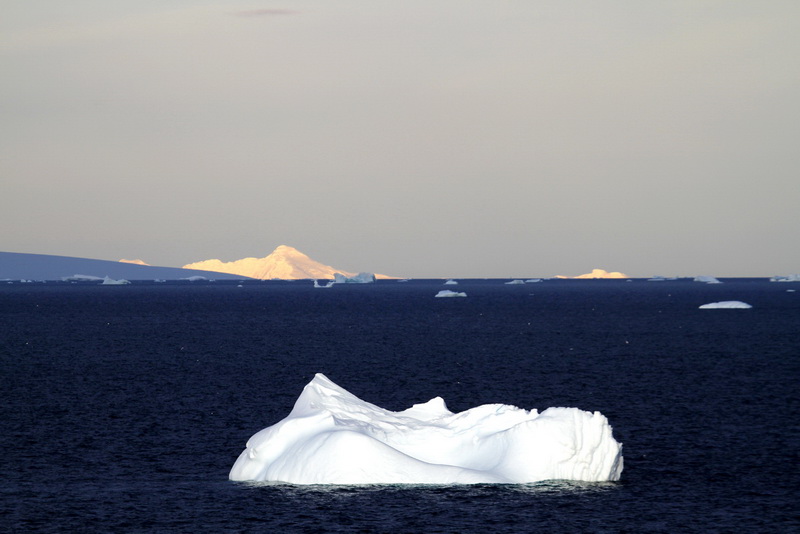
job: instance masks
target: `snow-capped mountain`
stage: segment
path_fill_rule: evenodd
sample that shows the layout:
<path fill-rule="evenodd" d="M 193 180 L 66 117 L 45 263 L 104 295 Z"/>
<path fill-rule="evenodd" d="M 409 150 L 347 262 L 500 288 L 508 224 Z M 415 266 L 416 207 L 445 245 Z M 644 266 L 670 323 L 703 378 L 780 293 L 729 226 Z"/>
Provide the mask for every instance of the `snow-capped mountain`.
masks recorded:
<path fill-rule="evenodd" d="M 593 269 L 591 273 L 588 273 L 572 277 L 565 276 L 561 275 L 556 276 L 555 278 L 568 279 L 568 278 L 579 279 L 623 279 L 630 278 L 629 276 L 623 273 L 619 272 L 609 272 L 603 269 Z"/>
<path fill-rule="evenodd" d="M 310 258 L 305 254 L 290 246 L 281 245 L 266 257 L 260 258 L 250 257 L 230 262 L 223 262 L 218 259 L 212 259 L 184 265 L 184 269 L 205 270 L 234 274 L 259 279 L 333 279 L 336 272 L 349 277 L 356 274 L 323 264 Z"/>

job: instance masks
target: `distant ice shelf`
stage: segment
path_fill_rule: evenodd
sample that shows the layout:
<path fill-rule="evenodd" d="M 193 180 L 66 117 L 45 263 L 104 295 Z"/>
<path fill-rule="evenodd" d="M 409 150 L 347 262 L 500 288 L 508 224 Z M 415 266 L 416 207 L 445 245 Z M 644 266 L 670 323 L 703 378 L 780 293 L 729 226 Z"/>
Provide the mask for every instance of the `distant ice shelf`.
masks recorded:
<path fill-rule="evenodd" d="M 436 484 L 527 483 L 547 480 L 618 481 L 623 468 L 622 446 L 614 438 L 608 420 L 599 412 L 592 413 L 574 408 L 549 408 L 540 413 L 502 404 L 487 404 L 459 413 L 449 412 L 441 396 L 399 412 L 393 412 L 361 400 L 320 373 L 304 389 L 287 418 L 252 436 L 230 471 L 229 478 L 235 481 L 262 481 L 298 484 Z"/>

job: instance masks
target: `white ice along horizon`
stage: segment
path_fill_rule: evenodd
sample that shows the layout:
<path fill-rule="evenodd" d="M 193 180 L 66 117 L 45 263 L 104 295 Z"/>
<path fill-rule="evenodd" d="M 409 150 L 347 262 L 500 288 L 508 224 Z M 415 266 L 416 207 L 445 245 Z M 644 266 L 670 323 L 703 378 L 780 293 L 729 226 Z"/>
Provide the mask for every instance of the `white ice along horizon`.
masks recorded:
<path fill-rule="evenodd" d="M 527 483 L 549 480 L 564 480 L 598 482 L 619 480 L 623 468 L 622 445 L 613 438 L 611 425 L 600 412 L 591 413 L 575 408 L 549 408 L 540 413 L 502 404 L 487 404 L 458 413 L 450 412 L 440 396 L 400 412 L 389 411 L 359 399 L 321 374 L 316 374 L 298 398 L 291 413 L 284 419 L 252 436 L 230 471 L 229 480 L 276 482 L 296 484 L 426 484 Z"/>

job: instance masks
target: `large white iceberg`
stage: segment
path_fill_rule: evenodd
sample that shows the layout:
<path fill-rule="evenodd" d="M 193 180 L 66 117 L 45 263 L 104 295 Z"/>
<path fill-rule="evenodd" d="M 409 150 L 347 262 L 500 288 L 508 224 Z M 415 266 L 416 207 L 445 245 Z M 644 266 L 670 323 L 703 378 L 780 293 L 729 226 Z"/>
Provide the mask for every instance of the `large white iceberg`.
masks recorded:
<path fill-rule="evenodd" d="M 459 413 L 451 413 L 440 396 L 400 412 L 388 411 L 360 399 L 318 373 L 305 388 L 287 418 L 253 435 L 230 471 L 229 478 L 235 481 L 266 481 L 299 484 L 398 484 L 525 483 L 547 480 L 618 481 L 623 468 L 621 445 L 614 439 L 607 419 L 599 412 L 591 413 L 574 408 L 549 408 L 541 413 L 501 404 L 487 404 Z"/>
<path fill-rule="evenodd" d="M 701 305 L 698 309 L 749 309 L 753 307 L 751 305 L 741 301 L 722 301 L 718 302 L 714 302 Z"/>

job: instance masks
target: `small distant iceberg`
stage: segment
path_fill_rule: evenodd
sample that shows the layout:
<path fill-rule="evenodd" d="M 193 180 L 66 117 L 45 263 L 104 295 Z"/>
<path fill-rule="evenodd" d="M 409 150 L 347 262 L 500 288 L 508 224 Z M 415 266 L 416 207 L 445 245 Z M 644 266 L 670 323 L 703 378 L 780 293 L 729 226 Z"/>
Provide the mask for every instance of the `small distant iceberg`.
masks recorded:
<path fill-rule="evenodd" d="M 800 282 L 800 274 L 792 274 L 784 276 L 774 276 L 770 278 L 769 282 Z"/>
<path fill-rule="evenodd" d="M 717 302 L 714 302 L 701 305 L 698 309 L 749 309 L 753 307 L 751 305 L 741 301 L 721 301 Z"/>
<path fill-rule="evenodd" d="M 104 278 L 98 276 L 88 275 L 77 274 L 70 276 L 62 278 L 63 281 L 74 282 L 99 282 L 104 281 Z"/>
<path fill-rule="evenodd" d="M 674 277 L 655 276 L 651 278 L 646 281 L 652 282 L 674 281 L 678 278 Z"/>
<path fill-rule="evenodd" d="M 529 279 L 525 280 L 525 283 L 538 283 L 543 281 L 542 279 L 538 278 L 536 279 Z"/>
<path fill-rule="evenodd" d="M 506 282 L 505 281 L 505 285 L 524 285 L 525 283 L 526 282 L 520 279 L 516 279 Z"/>
<path fill-rule="evenodd" d="M 124 279 L 120 279 L 116 280 L 111 278 L 107 276 L 105 276 L 101 285 L 127 285 L 131 283 L 130 281 Z"/>
<path fill-rule="evenodd" d="M 345 276 L 344 274 L 336 272 L 338 273 L 334 273 L 334 282 L 338 284 L 343 283 L 353 284 L 356 283 L 360 284 L 371 283 L 375 282 L 376 278 L 374 274 L 366 272 L 361 272 L 356 275 L 352 277 Z"/>
<path fill-rule="evenodd" d="M 457 285 L 458 283 L 458 281 L 452 279 L 448 279 L 448 280 L 444 282 L 444 285 Z"/>
<path fill-rule="evenodd" d="M 318 280 L 315 279 L 313 285 L 314 288 L 332 288 L 335 283 L 335 281 L 331 280 L 327 281 L 324 285 L 319 284 Z"/>
<path fill-rule="evenodd" d="M 698 282 L 710 284 L 718 284 L 723 283 L 716 278 L 712 276 L 708 276 L 702 275 L 694 278 L 694 282 Z"/>
<path fill-rule="evenodd" d="M 203 276 L 195 275 L 197 276 L 192 276 L 184 278 L 181 278 L 181 280 L 187 280 L 191 282 L 206 281 L 209 279 Z"/>
<path fill-rule="evenodd" d="M 445 297 L 467 297 L 467 294 L 464 292 L 457 292 L 449 290 L 441 290 L 434 296 L 438 298 Z"/>

